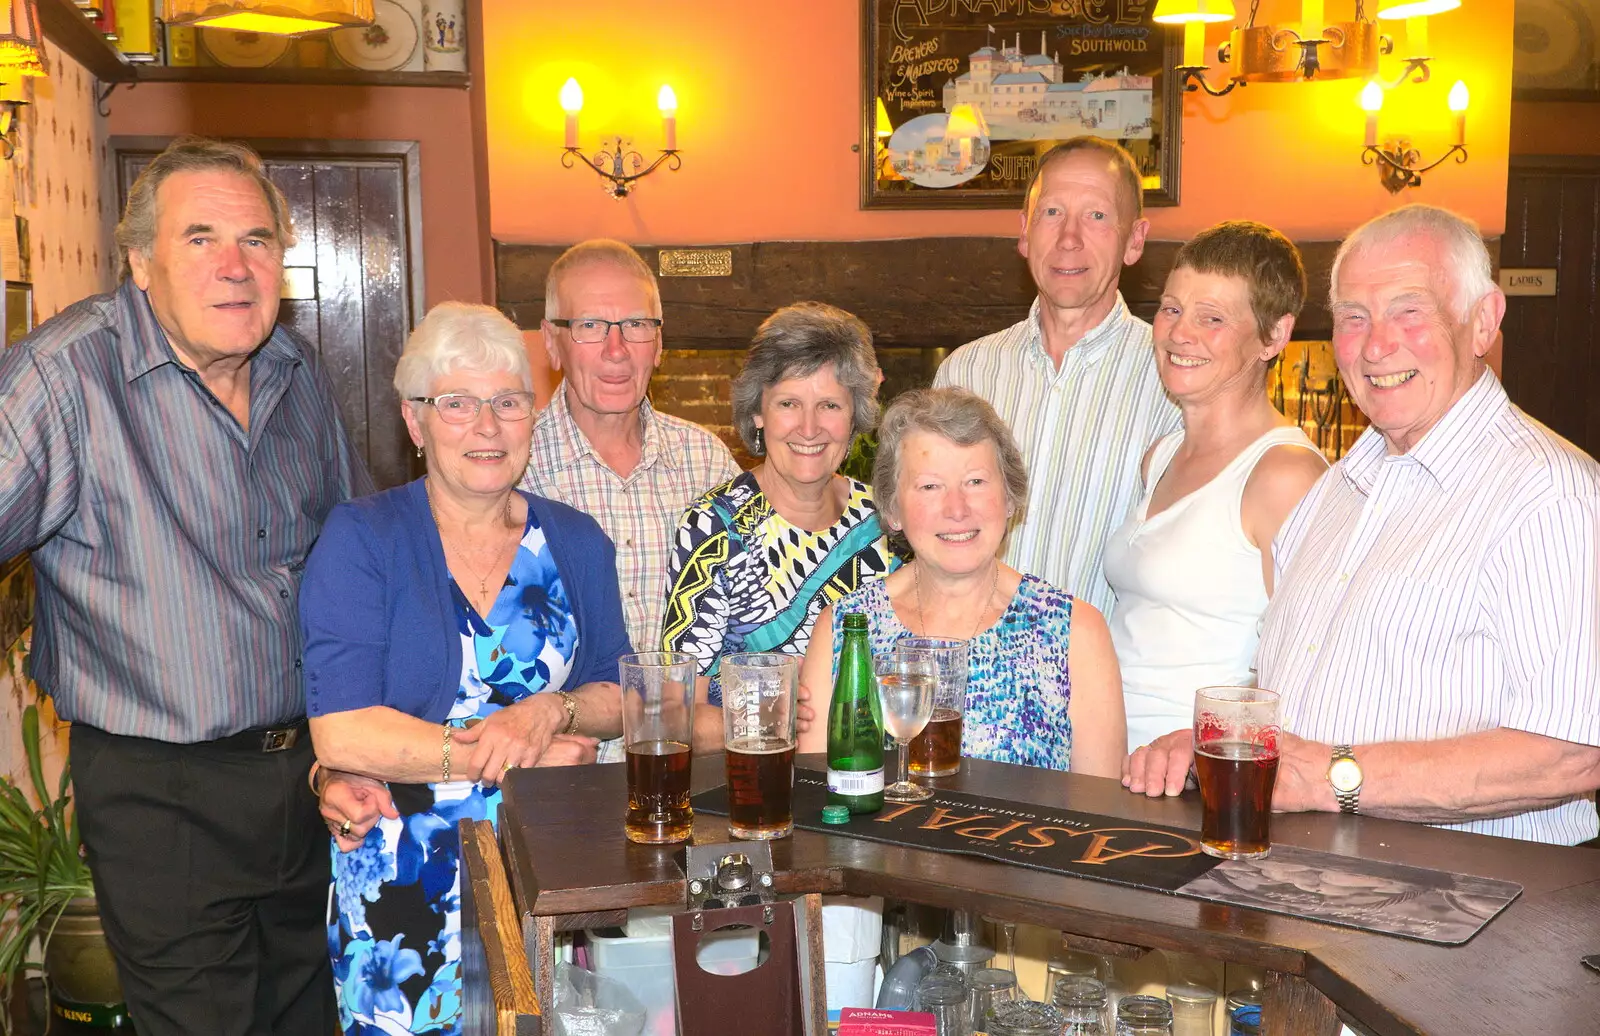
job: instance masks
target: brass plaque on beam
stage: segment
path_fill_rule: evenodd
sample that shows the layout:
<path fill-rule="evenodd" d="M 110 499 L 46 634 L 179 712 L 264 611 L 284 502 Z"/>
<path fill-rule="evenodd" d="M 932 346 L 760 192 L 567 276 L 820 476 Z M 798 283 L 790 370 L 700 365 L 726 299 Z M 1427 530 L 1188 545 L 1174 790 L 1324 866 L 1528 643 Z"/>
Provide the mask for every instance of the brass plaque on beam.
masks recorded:
<path fill-rule="evenodd" d="M 280 299 L 295 300 L 313 300 L 317 298 L 316 267 L 285 267 L 280 292 Z"/>
<path fill-rule="evenodd" d="M 1557 291 L 1557 270 L 1553 268 L 1502 268 L 1499 272 L 1499 284 L 1506 296 L 1555 296 Z"/>
<path fill-rule="evenodd" d="M 660 276 L 718 277 L 732 275 L 732 249 L 662 249 L 659 254 L 658 271 Z"/>

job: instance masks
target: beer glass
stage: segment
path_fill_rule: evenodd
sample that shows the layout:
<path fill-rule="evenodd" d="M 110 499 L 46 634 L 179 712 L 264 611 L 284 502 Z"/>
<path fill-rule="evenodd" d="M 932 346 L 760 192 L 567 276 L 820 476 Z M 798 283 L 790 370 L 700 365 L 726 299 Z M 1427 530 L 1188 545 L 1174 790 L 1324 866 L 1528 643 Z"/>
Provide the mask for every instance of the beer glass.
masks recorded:
<path fill-rule="evenodd" d="M 1194 730 L 1195 766 L 1202 797 L 1202 848 L 1207 854 L 1225 859 L 1252 859 L 1266 856 L 1270 850 L 1270 821 L 1273 790 L 1278 767 L 1279 695 L 1273 691 L 1251 687 L 1214 686 L 1196 691 Z"/>
<path fill-rule="evenodd" d="M 885 801 L 906 802 L 920 801 L 931 797 L 933 792 L 908 780 L 909 742 L 922 732 L 932 714 L 936 679 L 931 664 L 924 660 L 895 654 L 875 657 L 874 664 L 885 730 L 898 743 L 899 779 L 883 790 Z"/>
<path fill-rule="evenodd" d="M 720 670 L 729 810 L 729 832 L 733 838 L 772 839 L 790 836 L 793 829 L 794 758 L 796 746 L 796 704 L 800 658 L 776 653 L 739 653 L 723 657 Z"/>
<path fill-rule="evenodd" d="M 691 834 L 693 815 L 689 802 L 693 711 L 696 668 L 692 656 L 673 652 L 649 652 L 621 656 L 619 667 L 628 794 L 625 830 L 630 841 L 652 844 L 686 841 Z"/>
<path fill-rule="evenodd" d="M 928 777 L 950 776 L 960 772 L 964 709 L 969 668 L 967 641 L 950 638 L 906 636 L 896 641 L 895 652 L 905 658 L 926 660 L 936 677 L 934 711 L 925 729 L 909 743 L 909 769 L 911 774 Z"/>

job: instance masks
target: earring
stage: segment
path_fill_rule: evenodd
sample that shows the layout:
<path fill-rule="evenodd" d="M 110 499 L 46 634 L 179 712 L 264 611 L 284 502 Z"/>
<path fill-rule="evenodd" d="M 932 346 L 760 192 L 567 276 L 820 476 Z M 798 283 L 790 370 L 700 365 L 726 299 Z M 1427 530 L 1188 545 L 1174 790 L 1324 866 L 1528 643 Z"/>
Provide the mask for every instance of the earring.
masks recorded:
<path fill-rule="evenodd" d="M 420 459 L 424 457 L 424 448 L 421 444 L 415 446 L 415 456 Z"/>
<path fill-rule="evenodd" d="M 764 435 L 762 427 L 756 427 L 754 432 L 755 444 L 755 453 L 761 455 L 765 453 Z"/>

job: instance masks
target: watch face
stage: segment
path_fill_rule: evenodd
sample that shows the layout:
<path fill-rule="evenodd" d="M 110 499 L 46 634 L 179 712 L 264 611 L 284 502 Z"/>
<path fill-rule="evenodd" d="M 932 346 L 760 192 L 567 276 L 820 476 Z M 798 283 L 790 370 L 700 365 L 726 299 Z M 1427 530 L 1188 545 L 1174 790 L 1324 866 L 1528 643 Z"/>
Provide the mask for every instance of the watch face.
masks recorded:
<path fill-rule="evenodd" d="M 1352 791 L 1360 787 L 1362 780 L 1362 772 L 1360 766 L 1351 758 L 1340 758 L 1331 764 L 1328 774 L 1329 780 L 1336 791 L 1345 792 Z"/>

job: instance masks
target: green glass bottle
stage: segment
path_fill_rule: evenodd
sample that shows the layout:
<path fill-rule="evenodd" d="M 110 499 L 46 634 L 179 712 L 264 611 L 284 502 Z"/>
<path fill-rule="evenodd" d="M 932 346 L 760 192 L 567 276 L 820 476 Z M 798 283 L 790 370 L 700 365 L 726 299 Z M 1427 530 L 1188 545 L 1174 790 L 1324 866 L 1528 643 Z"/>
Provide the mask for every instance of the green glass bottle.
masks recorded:
<path fill-rule="evenodd" d="M 843 620 L 843 640 L 827 723 L 828 803 L 845 805 L 853 815 L 878 812 L 884 805 L 884 730 L 865 613 L 847 613 Z"/>

